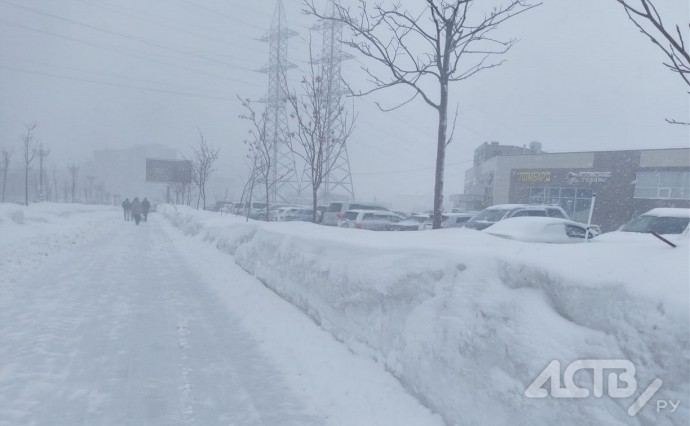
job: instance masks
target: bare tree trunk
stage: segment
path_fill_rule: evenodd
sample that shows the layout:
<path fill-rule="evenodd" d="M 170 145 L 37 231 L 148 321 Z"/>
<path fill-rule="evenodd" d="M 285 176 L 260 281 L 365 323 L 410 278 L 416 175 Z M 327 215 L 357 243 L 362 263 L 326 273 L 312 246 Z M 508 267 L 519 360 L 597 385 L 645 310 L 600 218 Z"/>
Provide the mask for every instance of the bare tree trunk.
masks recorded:
<path fill-rule="evenodd" d="M 445 157 L 447 142 L 447 124 L 448 102 L 448 84 L 447 81 L 441 84 L 441 95 L 438 112 L 439 119 L 438 126 L 437 154 L 436 163 L 435 185 L 434 192 L 434 206 L 433 229 L 437 229 L 441 228 L 442 218 L 444 175 Z"/>
<path fill-rule="evenodd" d="M 56 171 L 54 167 L 53 170 L 53 185 L 55 189 L 55 202 L 59 202 L 59 192 L 56 175 Z"/>
<path fill-rule="evenodd" d="M 251 205 L 253 196 L 253 192 L 255 180 L 255 176 L 253 174 L 251 181 L 251 185 L 249 195 L 249 199 L 246 209 L 245 207 L 246 220 L 248 223 L 249 217 L 249 208 Z"/>
<path fill-rule="evenodd" d="M 312 191 L 312 206 L 313 208 L 312 223 L 316 223 L 317 221 L 317 212 L 318 192 L 316 188 L 312 185 L 313 190 Z"/>
<path fill-rule="evenodd" d="M 269 192 L 270 185 L 268 180 L 266 180 L 266 220 L 268 223 L 269 219 L 269 213 L 270 209 L 269 198 Z"/>
<path fill-rule="evenodd" d="M 8 171 L 6 166 L 3 171 L 3 179 L 2 194 L 2 198 L 1 202 L 4 203 L 5 201 L 6 184 Z"/>
<path fill-rule="evenodd" d="M 27 206 L 29 205 L 28 198 L 28 181 L 29 169 L 27 166 L 25 169 L 25 206 Z"/>

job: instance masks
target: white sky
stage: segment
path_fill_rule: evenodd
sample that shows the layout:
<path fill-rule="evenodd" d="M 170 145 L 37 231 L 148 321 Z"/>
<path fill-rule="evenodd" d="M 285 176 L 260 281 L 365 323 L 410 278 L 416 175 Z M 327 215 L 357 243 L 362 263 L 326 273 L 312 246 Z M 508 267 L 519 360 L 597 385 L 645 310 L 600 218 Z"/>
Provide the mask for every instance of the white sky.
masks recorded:
<path fill-rule="evenodd" d="M 221 147 L 222 175 L 234 180 L 228 184 L 235 190 L 245 172 L 243 139 L 248 125 L 237 117 L 242 112 L 235 95 L 258 99 L 266 92 L 267 76 L 254 72 L 268 61 L 268 45 L 255 40 L 268 29 L 276 0 L 0 0 L 0 145 L 17 145 L 24 123 L 38 122 L 37 137 L 52 150 L 49 160 L 59 166 L 88 159 L 94 149 L 123 147 L 137 144 L 162 143 L 183 151 L 196 141 L 198 125 L 210 143 Z M 615 0 L 544 0 L 543 5 L 508 23 L 501 31 L 520 40 L 505 58 L 507 63 L 453 86 L 451 104 L 459 103 L 459 126 L 447 157 L 446 194 L 462 192 L 464 170 L 471 165 L 473 150 L 485 140 L 520 145 L 539 140 L 546 151 L 566 151 L 676 147 L 689 145 L 689 127 L 665 124 L 664 118 L 689 119 L 688 90 L 679 77 L 662 67 L 663 54 L 633 27 Z M 420 100 L 392 113 L 381 113 L 373 106 L 374 97 L 355 100 L 360 121 L 348 147 L 357 198 L 387 200 L 398 194 L 432 194 L 436 122 L 434 111 Z M 300 14 L 301 0 L 284 0 L 288 22 L 301 36 L 290 40 L 289 60 L 302 67 L 307 59 L 305 38 L 314 19 Z M 687 0 L 663 0 L 666 21 L 688 22 L 689 6 Z M 354 87 L 366 88 L 356 60 L 344 63 L 344 74 Z M 379 100 L 401 99 L 403 88 L 378 95 Z M 403 0 L 403 4 L 417 5 L 419 0 Z"/>

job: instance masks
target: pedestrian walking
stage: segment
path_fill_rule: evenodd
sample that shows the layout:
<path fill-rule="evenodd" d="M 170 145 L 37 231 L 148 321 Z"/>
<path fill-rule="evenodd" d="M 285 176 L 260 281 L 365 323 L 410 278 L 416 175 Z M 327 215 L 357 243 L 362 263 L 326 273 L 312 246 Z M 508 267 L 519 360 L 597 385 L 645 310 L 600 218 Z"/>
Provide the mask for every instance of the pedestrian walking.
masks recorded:
<path fill-rule="evenodd" d="M 133 200 L 130 205 L 130 209 L 131 215 L 137 225 L 140 225 L 139 224 L 141 220 L 141 204 L 137 196 Z"/>
<path fill-rule="evenodd" d="M 129 200 L 128 198 L 124 200 L 121 205 L 122 205 L 124 213 L 124 219 L 125 221 L 129 221 L 131 219 L 130 216 L 130 205 L 131 205 Z"/>
<path fill-rule="evenodd" d="M 146 197 L 145 196 L 141 204 L 141 209 L 143 217 L 143 221 L 147 223 L 147 218 L 150 207 L 151 206 L 149 201 L 148 201 Z"/>

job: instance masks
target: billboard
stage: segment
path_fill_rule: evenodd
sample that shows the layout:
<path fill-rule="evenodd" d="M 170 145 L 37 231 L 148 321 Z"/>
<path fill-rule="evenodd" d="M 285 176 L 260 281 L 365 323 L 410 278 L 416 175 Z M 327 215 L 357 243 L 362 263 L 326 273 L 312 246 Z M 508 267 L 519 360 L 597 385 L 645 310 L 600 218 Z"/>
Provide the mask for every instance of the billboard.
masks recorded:
<path fill-rule="evenodd" d="M 191 183 L 192 171 L 191 161 L 187 160 L 170 160 L 146 159 L 146 181 L 149 182 L 172 183 Z"/>

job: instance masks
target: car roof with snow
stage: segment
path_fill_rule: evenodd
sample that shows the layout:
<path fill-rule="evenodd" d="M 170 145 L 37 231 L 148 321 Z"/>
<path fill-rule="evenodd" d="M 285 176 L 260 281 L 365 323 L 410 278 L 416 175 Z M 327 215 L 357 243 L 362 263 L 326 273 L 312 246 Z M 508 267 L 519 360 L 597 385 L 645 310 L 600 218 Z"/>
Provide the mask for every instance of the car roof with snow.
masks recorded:
<path fill-rule="evenodd" d="M 492 206 L 486 208 L 486 210 L 510 210 L 518 208 L 525 208 L 544 209 L 548 207 L 555 207 L 557 206 L 545 205 L 541 205 L 519 204 L 500 204 Z"/>
<path fill-rule="evenodd" d="M 509 218 L 498 222 L 483 231 L 487 233 L 501 232 L 513 230 L 518 230 L 522 231 L 531 230 L 535 231 L 543 228 L 549 225 L 556 225 L 560 224 L 567 225 L 572 225 L 586 228 L 586 225 L 581 223 L 566 219 L 549 217 L 538 217 L 527 216 L 523 217 Z"/>
<path fill-rule="evenodd" d="M 646 216 L 669 217 L 690 218 L 690 209 L 686 208 L 655 208 L 651 210 L 642 214 Z"/>
<path fill-rule="evenodd" d="M 385 210 L 375 210 L 357 209 L 353 209 L 351 210 L 347 210 L 346 213 L 349 212 L 365 213 L 386 214 L 392 214 L 399 215 L 396 213 L 391 211 Z"/>

